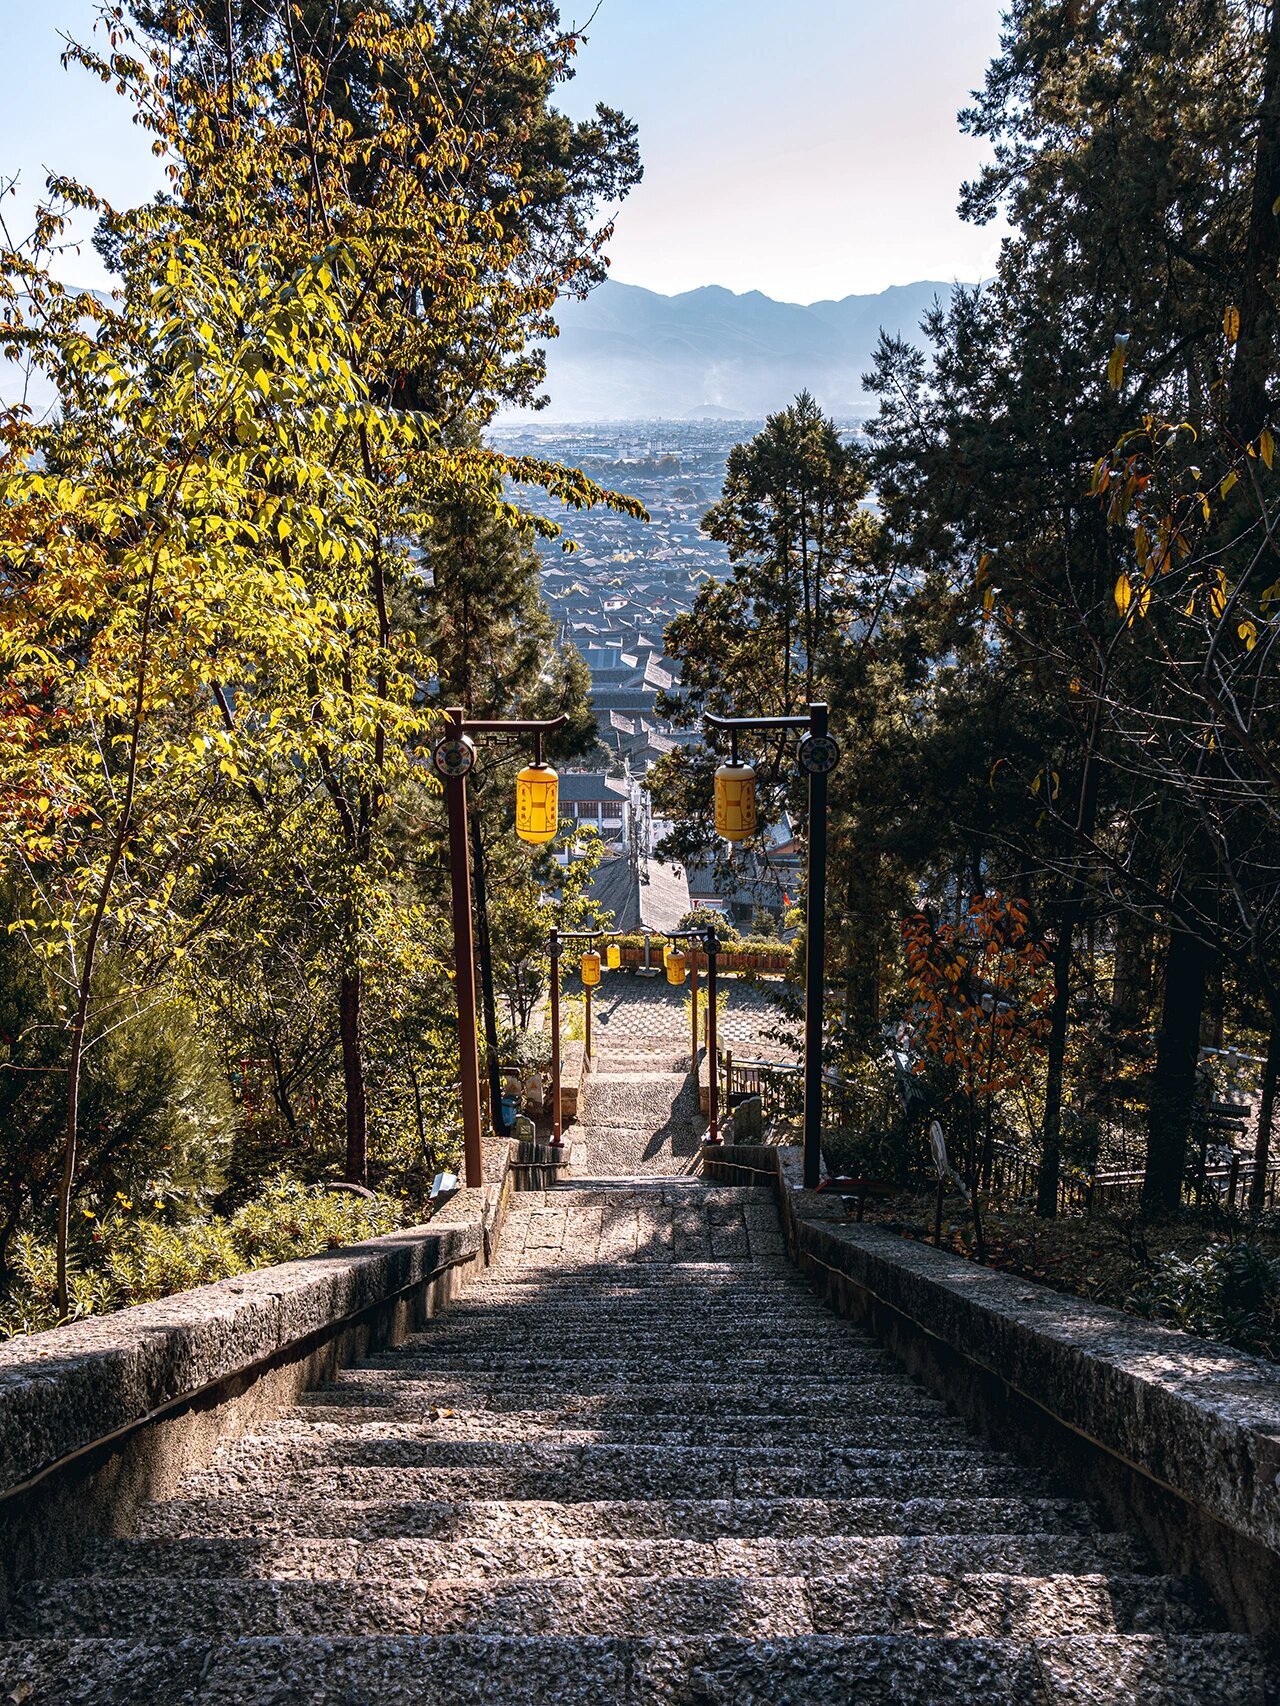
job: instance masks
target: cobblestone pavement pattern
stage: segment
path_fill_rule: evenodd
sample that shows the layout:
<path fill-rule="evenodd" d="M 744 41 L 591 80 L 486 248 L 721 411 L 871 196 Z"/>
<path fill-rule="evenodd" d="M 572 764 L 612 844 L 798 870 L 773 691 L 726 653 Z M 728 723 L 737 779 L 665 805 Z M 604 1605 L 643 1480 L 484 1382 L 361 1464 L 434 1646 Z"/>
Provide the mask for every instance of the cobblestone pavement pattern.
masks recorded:
<path fill-rule="evenodd" d="M 1266 1688 L 1259 1651 L 1248 1639 L 1218 1632 L 1184 1580 L 1160 1576 L 1128 1535 L 1101 1531 L 1090 1508 L 972 1435 L 869 1338 L 822 1307 L 788 1263 L 768 1192 L 659 1178 L 569 1183 L 513 1199 L 496 1265 L 400 1350 L 370 1357 L 248 1437 L 224 1443 L 218 1461 L 145 1510 L 134 1537 L 96 1543 L 71 1578 L 32 1583 L 11 1609 L 0 1655 L 0 1700 L 39 1706 L 398 1706 L 502 1702 L 506 1706 L 962 1706 L 1262 1706 Z"/>

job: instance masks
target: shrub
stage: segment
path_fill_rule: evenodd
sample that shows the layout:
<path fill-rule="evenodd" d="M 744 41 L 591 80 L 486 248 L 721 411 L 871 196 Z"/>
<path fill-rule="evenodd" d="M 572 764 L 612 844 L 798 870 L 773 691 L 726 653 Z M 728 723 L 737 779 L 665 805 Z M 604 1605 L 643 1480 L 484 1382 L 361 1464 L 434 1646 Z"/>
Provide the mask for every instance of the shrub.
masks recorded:
<path fill-rule="evenodd" d="M 549 1070 L 551 1063 L 551 1046 L 549 1033 L 523 1030 L 503 1031 L 499 1036 L 498 1055 L 501 1066 L 512 1065 L 524 1070 Z"/>
<path fill-rule="evenodd" d="M 404 1219 L 401 1204 L 391 1199 L 309 1186 L 296 1178 L 282 1173 L 228 1219 L 213 1217 L 177 1223 L 120 1211 L 94 1225 L 91 1264 L 72 1276 L 70 1319 L 102 1313 L 187 1290 L 236 1273 L 304 1257 L 394 1230 Z M 59 1325 L 54 1303 L 54 1254 L 52 1245 L 24 1233 L 15 1239 L 13 1252 L 14 1292 L 0 1304 L 0 1339 Z"/>
<path fill-rule="evenodd" d="M 251 1268 L 271 1265 L 387 1233 L 403 1222 L 400 1205 L 388 1198 L 310 1188 L 295 1178 L 283 1174 L 271 1182 L 259 1196 L 239 1209 L 229 1222 L 228 1231 L 241 1267 Z"/>
<path fill-rule="evenodd" d="M 843 1070 L 839 1083 L 828 1091 L 827 1104 L 835 1119 L 824 1136 L 823 1149 L 831 1173 L 905 1181 L 911 1167 L 920 1161 L 917 1121 L 908 1122 L 904 1114 L 892 1057 L 864 1057 Z"/>
<path fill-rule="evenodd" d="M 1229 1343 L 1237 1348 L 1273 1358 L 1280 1357 L 1280 1261 L 1268 1257 L 1255 1242 L 1219 1242 L 1190 1260 L 1168 1253 L 1157 1258 L 1149 1278 L 1131 1295 L 1127 1305 L 1138 1313 L 1171 1322 L 1191 1333 Z"/>

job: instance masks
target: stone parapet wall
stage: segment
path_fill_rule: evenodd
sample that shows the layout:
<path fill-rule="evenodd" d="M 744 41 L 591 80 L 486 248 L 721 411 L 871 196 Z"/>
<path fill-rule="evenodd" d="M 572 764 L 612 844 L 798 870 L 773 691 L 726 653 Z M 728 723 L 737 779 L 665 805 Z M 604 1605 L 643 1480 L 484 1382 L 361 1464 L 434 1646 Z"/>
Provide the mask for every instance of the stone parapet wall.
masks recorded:
<path fill-rule="evenodd" d="M 702 1152 L 706 1176 L 727 1183 L 774 1183 L 792 1255 L 834 1307 L 865 1324 L 892 1347 L 908 1368 L 998 1443 L 1031 1452 L 1103 1505 L 1117 1524 L 1139 1527 L 1165 1568 L 1200 1575 L 1238 1629 L 1280 1635 L 1280 1369 L 1266 1361 L 991 1269 L 874 1227 L 849 1223 L 838 1198 L 803 1190 L 799 1149 L 734 1145 Z"/>
<path fill-rule="evenodd" d="M 139 1505 L 171 1491 L 182 1475 L 209 1462 L 222 1439 L 236 1436 L 368 1351 L 394 1344 L 443 1307 L 469 1277 L 495 1257 L 510 1186 L 506 1139 L 485 1145 L 485 1187 L 460 1192 L 427 1224 L 300 1260 L 235 1276 L 200 1288 L 0 1345 L 0 1594 L 27 1574 L 54 1566 L 76 1540 L 95 1534 L 127 1534 Z"/>

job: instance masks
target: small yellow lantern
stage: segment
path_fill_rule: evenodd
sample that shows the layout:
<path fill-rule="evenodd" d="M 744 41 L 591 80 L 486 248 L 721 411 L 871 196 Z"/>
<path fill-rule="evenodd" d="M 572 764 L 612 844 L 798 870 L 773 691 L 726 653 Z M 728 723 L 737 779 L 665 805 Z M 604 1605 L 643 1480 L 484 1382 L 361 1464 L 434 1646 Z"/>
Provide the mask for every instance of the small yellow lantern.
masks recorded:
<path fill-rule="evenodd" d="M 715 777 L 715 826 L 717 834 L 731 842 L 746 840 L 755 834 L 756 826 L 756 800 L 755 773 L 751 766 L 727 762 L 717 769 Z"/>
<path fill-rule="evenodd" d="M 618 944 L 611 943 L 607 945 L 606 956 L 607 969 L 614 970 L 619 969 L 621 962 L 621 950 Z"/>
<path fill-rule="evenodd" d="M 685 981 L 687 965 L 685 953 L 677 951 L 672 951 L 666 961 L 667 981 L 672 985 L 680 985 Z"/>
<path fill-rule="evenodd" d="M 593 988 L 599 984 L 601 975 L 601 959 L 599 953 L 594 951 L 586 951 L 581 958 L 581 981 L 586 988 Z"/>
<path fill-rule="evenodd" d="M 516 781 L 516 830 L 518 837 L 527 843 L 535 845 L 544 844 L 554 839 L 558 828 L 558 776 L 555 770 L 537 763 L 521 770 Z"/>

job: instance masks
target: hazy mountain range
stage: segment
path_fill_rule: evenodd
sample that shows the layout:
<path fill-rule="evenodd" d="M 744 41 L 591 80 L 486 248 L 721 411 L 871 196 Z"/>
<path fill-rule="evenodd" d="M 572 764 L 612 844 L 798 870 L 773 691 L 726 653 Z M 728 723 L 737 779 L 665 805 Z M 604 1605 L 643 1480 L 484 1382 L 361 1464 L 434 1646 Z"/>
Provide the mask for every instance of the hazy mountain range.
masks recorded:
<path fill-rule="evenodd" d="M 631 418 L 684 418 L 698 414 L 752 419 L 785 405 L 796 392 L 807 386 L 827 412 L 856 416 L 870 410 L 860 379 L 869 368 L 880 330 L 913 335 L 936 296 L 948 297 L 951 285 L 926 281 L 804 306 L 778 302 L 755 290 L 741 295 L 715 285 L 671 296 L 609 280 L 582 302 L 567 302 L 560 311 L 561 336 L 548 347 L 550 405 L 544 418 L 575 420 Z"/>
<path fill-rule="evenodd" d="M 776 301 L 756 290 L 740 295 L 716 285 L 670 296 L 609 280 L 582 302 L 568 301 L 560 310 L 561 336 L 548 347 L 550 407 L 541 418 L 565 421 L 709 416 L 752 420 L 784 405 L 806 386 L 826 410 L 840 417 L 870 412 L 860 379 L 869 368 L 880 330 L 914 336 L 933 298 L 950 294 L 951 285 L 926 281 L 804 306 Z M 19 371 L 0 361 L 0 401 L 16 400 L 21 391 Z M 37 378 L 26 399 L 41 413 L 53 403 L 51 388 Z"/>

